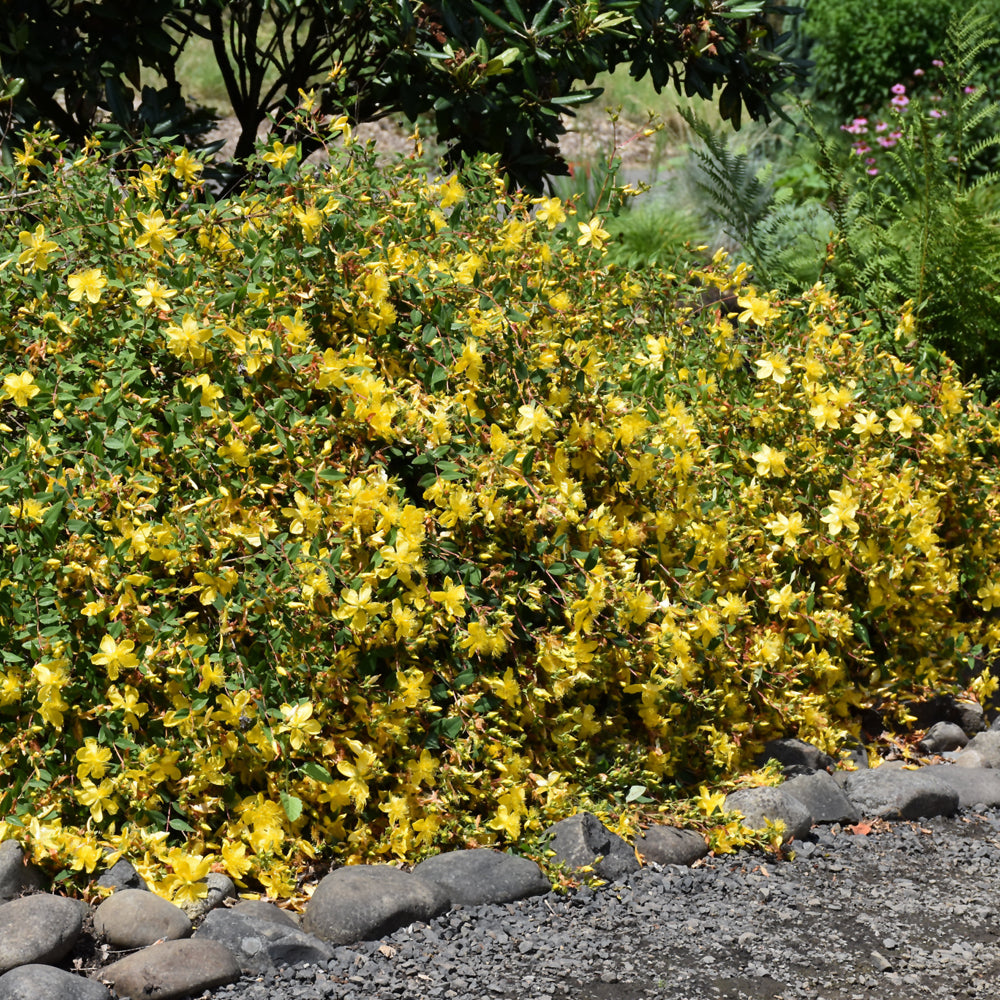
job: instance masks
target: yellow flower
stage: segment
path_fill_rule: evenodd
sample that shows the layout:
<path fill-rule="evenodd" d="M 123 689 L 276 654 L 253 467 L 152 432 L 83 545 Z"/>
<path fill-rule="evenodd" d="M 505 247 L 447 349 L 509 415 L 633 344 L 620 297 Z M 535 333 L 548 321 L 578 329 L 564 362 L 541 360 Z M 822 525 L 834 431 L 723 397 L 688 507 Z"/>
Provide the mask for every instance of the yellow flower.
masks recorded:
<path fill-rule="evenodd" d="M 197 160 L 185 149 L 175 157 L 171 173 L 178 179 L 189 185 L 194 185 L 205 166 Z"/>
<path fill-rule="evenodd" d="M 726 793 L 722 791 L 710 792 L 706 786 L 702 785 L 699 790 L 699 795 L 695 798 L 694 803 L 700 811 L 706 816 L 711 817 L 717 813 L 721 814 L 723 811 L 723 805 L 726 797 Z"/>
<path fill-rule="evenodd" d="M 831 490 L 829 495 L 832 502 L 826 513 L 821 516 L 821 520 L 828 525 L 828 529 L 831 535 L 836 536 L 845 527 L 854 534 L 859 530 L 857 522 L 854 518 L 859 506 L 854 497 L 850 486 L 845 486 L 844 490 Z"/>
<path fill-rule="evenodd" d="M 77 769 L 77 777 L 82 781 L 88 778 L 100 780 L 105 776 L 107 765 L 111 758 L 111 750 L 98 745 L 96 739 L 88 737 L 84 742 L 84 746 L 78 749 L 75 756 L 80 763 Z"/>
<path fill-rule="evenodd" d="M 159 253 L 164 250 L 165 243 L 176 239 L 177 233 L 164 216 L 161 210 L 157 209 L 155 212 L 148 214 L 139 212 L 137 217 L 144 230 L 135 240 L 135 248 L 141 248 L 148 245 L 154 252 Z"/>
<path fill-rule="evenodd" d="M 89 807 L 91 815 L 95 822 L 99 823 L 103 821 L 105 810 L 112 815 L 118 812 L 118 805 L 113 798 L 115 789 L 110 779 L 106 779 L 98 786 L 88 780 L 81 781 L 82 787 L 75 792 L 76 797 L 80 804 Z"/>
<path fill-rule="evenodd" d="M 139 718 L 146 715 L 149 707 L 147 703 L 139 701 L 139 691 L 130 685 L 125 685 L 122 693 L 114 685 L 107 690 L 109 706 L 112 710 L 123 712 L 123 720 L 126 726 L 137 730 L 139 723 Z"/>
<path fill-rule="evenodd" d="M 977 594 L 985 611 L 989 611 L 996 607 L 1000 607 L 1000 582 L 990 582 L 978 588 Z"/>
<path fill-rule="evenodd" d="M 310 243 L 316 240 L 322 229 L 325 219 L 324 213 L 314 206 L 303 209 L 296 206 L 293 210 L 293 214 L 301 229 L 305 240 Z"/>
<path fill-rule="evenodd" d="M 91 304 L 95 304 L 99 302 L 102 295 L 102 290 L 107 284 L 107 278 L 99 268 L 92 268 L 82 272 L 77 272 L 69 275 L 67 282 L 71 290 L 69 297 L 69 301 L 80 302 L 85 296 Z"/>
<path fill-rule="evenodd" d="M 813 419 L 817 429 L 821 431 L 825 428 L 836 429 L 840 427 L 840 419 L 841 411 L 836 405 L 827 399 L 821 397 L 816 404 L 809 409 L 809 414 Z"/>
<path fill-rule="evenodd" d="M 100 645 L 100 652 L 91 656 L 91 663 L 105 666 L 109 679 L 114 680 L 118 678 L 120 670 L 129 670 L 138 667 L 138 658 L 132 653 L 135 647 L 133 640 L 124 640 L 117 644 L 113 637 L 106 634 L 102 639 Z"/>
<path fill-rule="evenodd" d="M 738 322 L 751 322 L 760 326 L 765 326 L 773 319 L 780 315 L 780 310 L 772 305 L 769 300 L 756 294 L 751 288 L 748 295 L 739 297 L 737 302 L 744 309 L 738 316 Z"/>
<path fill-rule="evenodd" d="M 253 863 L 246 855 L 246 845 L 240 842 L 226 841 L 223 845 L 220 853 L 223 864 L 230 876 L 237 880 L 241 879 L 253 867 Z"/>
<path fill-rule="evenodd" d="M 595 215 L 588 223 L 577 223 L 581 234 L 577 241 L 578 246 L 592 245 L 599 250 L 603 249 L 605 243 L 610 237 L 610 233 L 601 227 L 602 219 Z"/>
<path fill-rule="evenodd" d="M 304 534 L 308 537 L 313 536 L 320 527 L 324 508 L 317 504 L 300 491 L 296 491 L 294 495 L 296 507 L 282 507 L 282 513 L 291 518 L 290 533 L 294 535 Z"/>
<path fill-rule="evenodd" d="M 213 332 L 212 328 L 201 326 L 194 315 L 187 313 L 183 318 L 180 325 L 172 324 L 166 327 L 165 331 L 167 348 L 178 358 L 189 357 L 193 360 L 199 360 L 205 357 L 206 351 L 204 344 L 211 339 Z"/>
<path fill-rule="evenodd" d="M 225 444 L 218 447 L 217 450 L 218 455 L 224 459 L 231 461 L 239 467 L 246 468 L 250 466 L 250 457 L 246 446 L 243 441 L 236 439 L 231 439 Z"/>
<path fill-rule="evenodd" d="M 566 221 L 567 217 L 562 205 L 561 199 L 557 197 L 539 199 L 539 207 L 536 213 L 537 220 L 547 225 L 549 230 Z"/>
<path fill-rule="evenodd" d="M 132 289 L 139 306 L 144 309 L 153 306 L 162 311 L 169 311 L 167 300 L 177 294 L 176 290 L 166 287 L 153 278 L 147 278 L 143 286 Z"/>
<path fill-rule="evenodd" d="M 286 146 L 278 140 L 274 140 L 271 151 L 262 154 L 262 159 L 276 170 L 280 170 L 284 169 L 290 160 L 295 156 L 297 151 L 295 146 Z"/>
<path fill-rule="evenodd" d="M 180 906 L 205 898 L 209 889 L 206 880 L 215 859 L 214 855 L 203 856 L 185 848 L 171 848 L 166 860 L 172 870 L 158 886 L 174 904 Z"/>
<path fill-rule="evenodd" d="M 767 523 L 768 530 L 779 537 L 783 542 L 791 547 L 796 545 L 798 536 L 805 532 L 802 515 L 796 511 L 788 516 L 780 513 Z"/>
<path fill-rule="evenodd" d="M 787 619 L 791 614 L 794 606 L 798 599 L 798 595 L 793 590 L 790 584 L 786 584 L 779 590 L 770 590 L 767 595 L 770 612 L 774 614 L 779 614 L 783 619 Z"/>
<path fill-rule="evenodd" d="M 13 517 L 25 520 L 37 524 L 41 523 L 45 514 L 49 509 L 51 505 L 44 505 L 32 497 L 24 497 L 16 504 L 10 504 L 6 507 Z"/>
<path fill-rule="evenodd" d="M 18 375 L 12 374 L 4 376 L 4 394 L 11 399 L 20 408 L 26 407 L 30 399 L 37 395 L 41 388 L 34 384 L 33 376 L 25 371 Z"/>
<path fill-rule="evenodd" d="M 347 145 L 351 143 L 352 129 L 347 115 L 342 114 L 335 119 L 327 126 L 331 135 L 334 136 L 338 134 L 342 135 L 344 144 Z"/>
<path fill-rule="evenodd" d="M 758 368 L 757 377 L 763 380 L 771 379 L 780 385 L 784 383 L 791 370 L 785 358 L 777 353 L 769 353 L 754 361 Z"/>
<path fill-rule="evenodd" d="M 538 441 L 542 435 L 551 430 L 554 424 L 543 405 L 532 403 L 520 406 L 518 411 L 520 415 L 516 428 L 518 433 L 530 432 L 533 441 Z"/>
<path fill-rule="evenodd" d="M 572 300 L 566 291 L 560 291 L 549 297 L 548 304 L 551 308 L 557 311 L 566 311 L 572 307 Z"/>
<path fill-rule="evenodd" d="M 890 420 L 890 433 L 899 433 L 902 438 L 910 438 L 914 430 L 922 425 L 923 421 L 912 409 L 907 403 L 902 408 L 889 410 L 887 414 Z"/>
<path fill-rule="evenodd" d="M 372 589 L 370 585 L 364 585 L 360 591 L 349 588 L 343 590 L 341 596 L 343 604 L 335 613 L 336 618 L 351 620 L 351 628 L 357 631 L 362 631 L 367 627 L 370 618 L 379 615 L 386 614 L 386 605 L 382 602 L 372 600 Z"/>
<path fill-rule="evenodd" d="M 18 265 L 23 266 L 28 266 L 33 270 L 45 270 L 49 264 L 48 256 L 59 250 L 59 244 L 46 238 L 44 226 L 39 223 L 33 234 L 23 230 L 19 235 L 20 242 L 25 248 L 18 257 Z"/>
<path fill-rule="evenodd" d="M 487 824 L 492 828 L 507 834 L 509 839 L 516 840 L 520 834 L 521 826 L 520 815 L 505 804 L 500 804 L 496 816 Z"/>
<path fill-rule="evenodd" d="M 441 185 L 440 189 L 442 196 L 440 204 L 441 208 L 447 208 L 457 203 L 463 199 L 466 194 L 465 190 L 453 174 L 445 184 Z"/>
<path fill-rule="evenodd" d="M 290 746 L 297 751 L 310 737 L 318 735 L 322 728 L 320 723 L 312 717 L 314 706 L 309 702 L 305 702 L 295 706 L 286 703 L 281 706 L 281 710 L 284 720 L 281 726 L 281 731 L 288 733 Z"/>
<path fill-rule="evenodd" d="M 716 600 L 721 612 L 729 623 L 733 623 L 748 610 L 748 606 L 740 595 L 732 593 L 721 596 L 717 596 Z"/>
<path fill-rule="evenodd" d="M 464 586 L 460 584 L 454 585 L 450 576 L 444 580 L 443 590 L 432 591 L 430 596 L 433 601 L 443 604 L 447 613 L 456 618 L 465 616 L 466 610 L 462 603 L 465 599 L 466 593 Z"/>
<path fill-rule="evenodd" d="M 851 428 L 852 432 L 860 437 L 864 443 L 872 437 L 880 435 L 884 429 L 884 425 L 880 421 L 877 414 L 873 411 L 863 411 L 855 415 L 853 428 Z"/>
<path fill-rule="evenodd" d="M 781 477 L 787 474 L 786 461 L 786 454 L 765 444 L 751 457 L 757 464 L 757 474 L 763 476 Z"/>
<path fill-rule="evenodd" d="M 348 793 L 358 809 L 362 809 L 367 801 L 369 794 L 368 779 L 373 776 L 374 767 L 378 760 L 377 755 L 358 741 L 354 740 L 347 740 L 348 744 L 356 755 L 356 760 L 353 764 L 347 761 L 341 761 L 337 763 L 337 769 L 344 775 L 347 780 L 344 784 Z"/>

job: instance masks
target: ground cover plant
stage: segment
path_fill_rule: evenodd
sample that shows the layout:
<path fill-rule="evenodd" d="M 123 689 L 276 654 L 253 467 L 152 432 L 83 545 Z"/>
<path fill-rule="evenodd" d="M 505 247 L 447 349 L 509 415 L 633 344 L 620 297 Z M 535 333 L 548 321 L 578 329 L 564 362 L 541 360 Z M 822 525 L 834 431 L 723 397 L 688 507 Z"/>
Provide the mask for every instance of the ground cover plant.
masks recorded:
<path fill-rule="evenodd" d="M 204 891 L 199 881 L 213 866 L 274 896 L 290 896 L 307 861 L 412 860 L 443 845 L 513 845 L 542 857 L 539 831 L 583 806 L 630 826 L 644 811 L 690 799 L 720 851 L 739 838 L 712 789 L 741 773 L 766 738 L 795 734 L 835 751 L 859 707 L 947 686 L 997 645 L 1000 421 L 945 360 L 919 373 L 866 338 L 866 325 L 820 285 L 784 301 L 753 285 L 753 273 L 719 255 L 685 275 L 609 266 L 603 220 L 557 198 L 509 194 L 493 163 L 481 159 L 460 177 L 378 162 L 350 141 L 344 120 L 316 118 L 306 105 L 301 120 L 329 148 L 328 166 L 300 165 L 298 148 L 275 142 L 258 150 L 245 191 L 216 204 L 201 189 L 202 163 L 181 147 L 70 151 L 40 130 L 18 150 L 1 221 L 9 250 L 0 261 L 4 348 L 0 490 L 0 763 L 6 776 L 0 834 L 24 839 L 36 861 L 87 873 L 108 847 L 125 852 L 161 894 L 180 901 Z M 704 289 L 739 300 L 735 313 L 705 302 Z"/>

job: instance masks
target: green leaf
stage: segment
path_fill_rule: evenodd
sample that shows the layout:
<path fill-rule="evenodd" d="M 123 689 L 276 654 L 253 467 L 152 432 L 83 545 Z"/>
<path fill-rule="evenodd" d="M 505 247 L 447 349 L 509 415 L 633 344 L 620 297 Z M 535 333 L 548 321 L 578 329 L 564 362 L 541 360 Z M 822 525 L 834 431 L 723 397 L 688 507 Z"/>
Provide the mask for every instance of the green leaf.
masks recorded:
<path fill-rule="evenodd" d="M 281 791 L 280 798 L 284 811 L 290 822 L 294 822 L 301 817 L 303 810 L 303 802 L 297 797 Z"/>
<path fill-rule="evenodd" d="M 331 783 L 333 778 L 329 771 L 324 767 L 316 762 L 311 761 L 304 763 L 301 767 L 302 773 L 313 780 L 323 783 Z"/>
<path fill-rule="evenodd" d="M 644 794 L 647 790 L 646 785 L 639 785 L 637 784 L 630 787 L 625 799 L 626 803 L 636 802 L 645 803 L 651 802 L 653 800 Z"/>

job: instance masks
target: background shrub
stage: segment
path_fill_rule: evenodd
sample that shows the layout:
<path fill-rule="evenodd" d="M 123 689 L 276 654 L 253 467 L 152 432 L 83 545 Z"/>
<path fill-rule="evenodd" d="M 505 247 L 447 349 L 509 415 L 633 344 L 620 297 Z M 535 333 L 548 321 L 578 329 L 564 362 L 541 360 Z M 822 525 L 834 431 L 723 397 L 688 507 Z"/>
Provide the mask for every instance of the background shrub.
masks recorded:
<path fill-rule="evenodd" d="M 184 134 L 186 82 L 175 77 L 179 56 L 193 39 L 207 46 L 242 130 L 234 155 L 241 161 L 252 153 L 260 127 L 266 125 L 284 143 L 295 139 L 291 110 L 305 93 L 325 113 L 347 114 L 353 124 L 400 113 L 413 123 L 427 114 L 453 165 L 481 153 L 498 153 L 504 171 L 519 184 L 538 190 L 547 175 L 567 172 L 556 145 L 565 128 L 561 117 L 598 96 L 595 75 L 622 65 L 636 78 L 650 77 L 658 93 L 669 84 L 709 100 L 718 93 L 720 115 L 738 128 L 744 111 L 753 119 L 770 119 L 775 94 L 800 68 L 780 56 L 781 38 L 769 22 L 770 3 L 729 3 L 709 16 L 694 0 L 603 6 L 598 3 L 561 4 L 535 0 L 489 5 L 473 3 L 362 3 L 356 0 L 303 4 L 289 0 L 200 0 L 194 3 L 159 0 L 136 13 L 131 4 L 54 0 L 10 0 L 0 7 L 0 66 L 6 76 L 23 80 L 12 107 L 22 127 L 53 123 L 64 136 L 79 144 L 103 117 L 133 138 L 155 125 L 157 134 Z M 142 74 L 151 67 L 167 79 L 165 89 L 143 86 Z"/>
<path fill-rule="evenodd" d="M 828 110 L 837 124 L 881 106 L 889 97 L 893 85 L 912 78 L 915 70 L 929 70 L 934 59 L 941 59 L 946 24 L 969 11 L 969 5 L 961 0 L 944 0 L 930 5 L 919 0 L 896 0 L 892 3 L 869 3 L 864 0 L 804 0 L 805 14 L 793 26 L 797 39 L 796 55 L 813 60 L 809 90 L 810 99 Z M 982 56 L 977 84 L 994 88 L 1000 66 L 1000 48 L 995 44 Z M 1000 14 L 1000 5 L 994 0 L 987 0 L 977 6 L 995 24 Z"/>

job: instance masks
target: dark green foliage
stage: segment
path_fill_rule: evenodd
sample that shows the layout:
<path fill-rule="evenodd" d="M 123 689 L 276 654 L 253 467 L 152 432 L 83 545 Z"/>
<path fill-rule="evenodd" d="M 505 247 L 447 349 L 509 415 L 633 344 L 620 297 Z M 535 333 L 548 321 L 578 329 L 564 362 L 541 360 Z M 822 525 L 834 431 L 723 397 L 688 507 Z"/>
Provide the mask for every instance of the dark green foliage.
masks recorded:
<path fill-rule="evenodd" d="M 13 110 L 25 126 L 44 121 L 73 143 L 81 143 L 91 131 L 99 111 L 105 110 L 123 125 L 159 122 L 180 116 L 184 110 L 173 71 L 177 53 L 164 27 L 164 19 L 179 5 L 175 0 L 146 0 L 140 4 L 122 0 L 7 0 L 0 8 L 0 76 L 19 78 L 23 83 L 13 102 Z M 167 79 L 167 86 L 160 91 L 140 86 L 141 67 L 153 68 Z M 141 91 L 141 104 L 134 106 L 135 91 Z M 0 118 L 0 138 L 6 131 Z"/>
<path fill-rule="evenodd" d="M 668 84 L 711 99 L 718 89 L 721 115 L 738 128 L 744 111 L 753 119 L 769 119 L 775 94 L 800 68 L 779 54 L 784 39 L 768 19 L 776 10 L 792 10 L 761 0 L 722 0 L 706 15 L 705 4 L 691 0 L 507 0 L 489 5 L 470 0 L 299 3 L 295 0 L 159 0 L 143 5 L 12 0 L 0 7 L 0 36 L 15 39 L 1 52 L 3 73 L 27 80 L 14 106 L 24 126 L 50 120 L 68 137 L 78 142 L 103 111 L 123 125 L 132 122 L 132 86 L 138 89 L 140 67 L 155 67 L 172 85 L 159 99 L 161 115 L 176 124 L 180 92 L 173 86 L 176 58 L 193 35 L 210 41 L 242 131 L 236 158 L 249 155 L 259 126 L 270 118 L 280 126 L 302 91 L 315 88 L 324 112 L 349 115 L 356 123 L 400 112 L 412 121 L 429 114 L 452 162 L 484 152 L 498 154 L 512 180 L 538 190 L 545 176 L 566 171 L 555 145 L 564 128 L 559 116 L 596 97 L 595 75 L 624 64 L 636 79 L 649 74 L 658 91 Z M 56 93 L 63 88 L 71 99 L 66 113 L 57 108 Z M 285 141 L 295 136 L 290 127 L 277 133 Z"/>
<path fill-rule="evenodd" d="M 954 358 L 966 378 L 980 377 L 992 395 L 1000 392 L 1000 217 L 997 207 L 997 173 L 975 173 L 974 167 L 1000 145 L 996 124 L 1000 108 L 981 88 L 969 92 L 979 58 L 995 43 L 986 37 L 987 17 L 972 12 L 952 22 L 943 49 L 945 81 L 943 100 L 939 105 L 924 104 L 918 97 L 894 117 L 891 127 L 901 135 L 876 176 L 869 176 L 859 156 L 845 162 L 841 145 L 824 134 L 805 107 L 803 113 L 812 140 L 816 166 L 827 184 L 831 238 L 821 277 L 848 302 L 878 318 L 874 333 L 890 340 L 893 350 L 927 364 L 941 351 Z M 717 213 L 764 283 L 792 291 L 801 290 L 813 278 L 806 265 L 817 260 L 817 246 L 781 239 L 789 230 L 790 210 L 752 169 L 750 158 L 736 155 L 702 123 L 691 121 L 707 148 L 697 154 L 704 164 L 703 186 L 717 206 Z M 912 307 L 912 326 L 898 324 L 899 309 L 908 301 Z"/>
<path fill-rule="evenodd" d="M 839 196 L 840 230 L 833 260 L 835 284 L 848 299 L 885 317 L 903 301 L 911 300 L 915 319 L 911 343 L 906 343 L 909 331 L 896 331 L 895 321 L 886 320 L 883 332 L 903 341 L 897 349 L 940 349 L 957 361 L 965 377 L 981 377 L 993 395 L 1000 387 L 1000 212 L 990 208 L 990 194 L 996 190 L 997 174 L 981 174 L 970 181 L 972 166 L 1000 143 L 996 127 L 1000 107 L 981 91 L 968 93 L 979 56 L 995 42 L 984 35 L 989 25 L 985 17 L 971 12 L 952 22 L 944 49 L 947 115 L 931 118 L 928 107 L 917 99 L 893 124 L 903 136 L 890 155 L 891 169 L 863 179 L 861 211 L 847 210 L 850 198 L 844 190 Z M 986 131 L 985 138 L 973 142 L 972 135 Z"/>
<path fill-rule="evenodd" d="M 928 70 L 933 60 L 942 58 L 942 28 L 952 18 L 969 11 L 968 0 L 894 0 L 888 3 L 874 3 L 869 0 L 806 0 L 805 13 L 796 26 L 796 55 L 814 60 L 810 98 L 829 109 L 838 122 L 883 104 L 892 85 L 913 75 L 913 70 Z M 1000 63 L 1000 48 L 992 45 L 980 63 L 983 82 L 995 80 Z M 994 22 L 1000 16 L 1000 2 L 987 0 L 980 7 Z"/>

